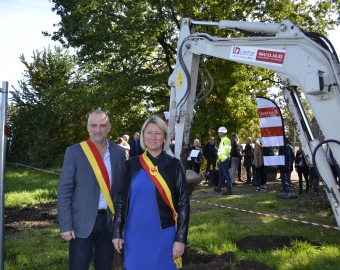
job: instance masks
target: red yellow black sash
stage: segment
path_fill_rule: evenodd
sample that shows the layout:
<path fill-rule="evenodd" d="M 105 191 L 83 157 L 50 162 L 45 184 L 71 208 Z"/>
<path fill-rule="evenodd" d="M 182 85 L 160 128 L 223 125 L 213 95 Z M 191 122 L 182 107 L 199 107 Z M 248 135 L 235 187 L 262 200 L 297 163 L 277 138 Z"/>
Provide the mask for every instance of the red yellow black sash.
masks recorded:
<path fill-rule="evenodd" d="M 156 187 L 165 203 L 169 206 L 173 213 L 173 219 L 175 220 L 176 226 L 176 230 L 177 228 L 177 218 L 178 216 L 173 204 L 171 193 L 169 188 L 167 184 L 162 176 L 159 172 L 158 167 L 154 165 L 147 155 L 147 151 L 146 151 L 141 155 L 139 155 L 139 159 L 143 168 L 149 176 Z"/>
<path fill-rule="evenodd" d="M 109 177 L 104 161 L 99 152 L 97 148 L 89 138 L 88 140 L 80 143 L 81 146 L 87 158 L 88 159 L 95 174 L 100 187 L 101 191 L 108 206 L 113 214 L 115 213 L 115 212 L 112 200 L 110 194 L 110 181 Z"/>

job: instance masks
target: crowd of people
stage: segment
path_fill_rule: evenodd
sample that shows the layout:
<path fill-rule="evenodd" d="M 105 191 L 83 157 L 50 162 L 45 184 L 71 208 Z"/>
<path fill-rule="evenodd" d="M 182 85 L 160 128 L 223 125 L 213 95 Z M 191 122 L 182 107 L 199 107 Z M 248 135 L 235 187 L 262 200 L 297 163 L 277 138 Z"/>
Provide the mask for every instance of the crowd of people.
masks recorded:
<path fill-rule="evenodd" d="M 199 144 L 199 140 L 195 139 L 191 150 L 199 150 L 200 152 L 197 159 L 190 156 L 188 164 L 188 168 L 200 173 L 200 166 L 195 164 L 201 164 L 201 157 L 204 157 L 206 161 L 206 168 L 202 172 L 206 183 L 214 187 L 214 191 L 227 195 L 232 195 L 232 188 L 237 182 L 255 186 L 255 192 L 268 190 L 267 183 L 267 172 L 264 163 L 264 158 L 262 142 L 262 138 L 257 138 L 253 144 L 251 137 L 246 138 L 244 148 L 240 142 L 237 134 L 232 134 L 229 140 L 227 133 L 227 129 L 222 126 L 216 131 L 220 140 L 219 144 L 215 143 L 215 139 L 212 135 L 202 149 Z M 279 154 L 284 155 L 285 161 L 285 165 L 278 166 L 278 171 L 280 175 L 278 178 L 281 182 L 282 187 L 280 192 L 285 193 L 289 191 L 289 187 L 293 186 L 291 179 L 291 174 L 294 168 L 298 175 L 299 194 L 307 193 L 311 185 L 311 174 L 301 146 L 295 154 L 290 138 L 285 137 L 285 148 L 280 146 Z M 327 144 L 325 150 L 327 158 L 331 166 L 334 177 L 339 184 L 339 177 L 336 168 L 333 164 L 334 160 L 330 149 Z M 242 167 L 246 172 L 246 179 L 242 179 Z M 213 176 L 217 171 L 219 176 L 217 181 Z M 224 185 L 226 188 L 225 192 L 221 192 Z"/>

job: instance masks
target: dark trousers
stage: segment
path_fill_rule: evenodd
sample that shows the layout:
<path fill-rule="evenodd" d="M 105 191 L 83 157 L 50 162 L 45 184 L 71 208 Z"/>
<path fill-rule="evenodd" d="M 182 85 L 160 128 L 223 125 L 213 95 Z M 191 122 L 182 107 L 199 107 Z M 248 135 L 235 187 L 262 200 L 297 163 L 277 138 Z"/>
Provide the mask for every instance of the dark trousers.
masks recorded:
<path fill-rule="evenodd" d="M 192 170 L 196 172 L 198 175 L 200 172 L 200 165 L 202 164 L 198 163 L 197 163 L 193 161 L 192 161 Z"/>
<path fill-rule="evenodd" d="M 215 170 L 217 165 L 217 159 L 207 159 L 207 163 L 206 172 L 211 169 L 210 168 L 212 165 L 213 169 L 214 170 Z"/>
<path fill-rule="evenodd" d="M 227 181 L 227 185 L 231 185 L 231 178 L 229 172 L 229 168 L 230 160 L 229 158 L 224 161 L 225 162 L 220 162 L 220 177 L 219 184 L 223 185 L 222 184 L 224 183 L 224 179 L 228 180 Z"/>
<path fill-rule="evenodd" d="M 278 169 L 280 170 L 281 182 L 282 188 L 281 192 L 287 192 L 288 190 L 289 182 L 288 184 L 287 177 L 287 169 L 285 168 L 280 168 L 282 169 Z"/>
<path fill-rule="evenodd" d="M 97 270 L 111 270 L 112 268 L 113 255 L 114 247 L 112 241 L 112 233 L 108 230 L 106 213 L 102 215 L 98 215 L 93 229 L 89 237 L 85 238 L 79 238 L 75 235 L 76 238 L 71 240 L 69 243 L 69 270 L 88 270 L 93 254 L 94 260 L 94 268 Z"/>
<path fill-rule="evenodd" d="M 302 176 L 303 176 L 306 182 L 306 188 L 308 191 L 309 187 L 309 170 L 308 166 L 298 166 L 296 167 L 299 180 L 299 190 L 302 191 Z"/>
<path fill-rule="evenodd" d="M 335 166 L 330 164 L 330 167 L 333 175 L 336 182 L 336 184 L 339 180 L 339 176 L 337 170 Z"/>
<path fill-rule="evenodd" d="M 242 165 L 242 157 L 239 158 L 238 168 L 237 166 L 238 174 L 238 179 L 241 180 Z"/>
<path fill-rule="evenodd" d="M 246 166 L 248 167 L 244 167 L 246 168 L 247 178 L 247 182 L 250 183 L 251 181 L 251 167 L 250 166 Z"/>
<path fill-rule="evenodd" d="M 257 168 L 256 167 L 257 173 L 258 175 L 256 176 L 260 178 L 257 183 L 258 183 L 258 188 L 261 185 L 266 185 L 267 181 L 267 174 L 265 170 L 265 166 L 263 165 L 261 166 Z"/>

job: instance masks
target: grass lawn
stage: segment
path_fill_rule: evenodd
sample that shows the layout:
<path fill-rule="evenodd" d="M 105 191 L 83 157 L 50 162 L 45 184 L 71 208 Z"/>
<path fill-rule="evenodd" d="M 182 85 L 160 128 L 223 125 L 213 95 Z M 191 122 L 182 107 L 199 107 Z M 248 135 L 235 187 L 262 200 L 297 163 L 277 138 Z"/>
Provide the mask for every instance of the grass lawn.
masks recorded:
<path fill-rule="evenodd" d="M 241 210 L 249 210 L 277 216 L 313 222 L 326 225 L 337 226 L 336 222 L 323 189 L 315 196 L 312 189 L 308 194 L 303 194 L 294 200 L 284 200 L 277 197 L 279 182 L 275 181 L 268 183 L 269 191 L 263 192 L 255 192 L 253 186 L 239 185 L 233 188 L 233 196 L 223 196 L 213 191 L 211 187 L 204 185 L 195 190 L 191 197 L 191 211 L 188 244 L 202 251 L 214 254 L 221 254 L 225 252 L 235 252 L 239 260 L 254 260 L 259 261 L 275 269 L 289 270 L 294 269 L 340 269 L 339 230 L 305 224 L 268 216 L 251 213 Z M 60 237 L 58 228 L 54 226 L 41 229 L 34 229 L 34 226 L 30 227 L 30 220 L 26 220 L 21 224 L 25 224 L 25 229 L 21 231 L 5 230 L 5 269 L 68 269 L 68 244 Z M 5 209 L 34 207 L 40 203 L 52 203 L 56 201 L 58 180 L 58 176 L 44 172 L 8 166 L 6 172 L 5 189 Z M 243 251 L 238 248 L 237 242 L 249 236 L 260 236 L 262 235 L 289 236 L 301 236 L 318 245 L 299 241 L 294 241 L 289 247 L 267 251 L 253 250 Z M 202 203 L 202 201 L 208 203 L 222 205 L 230 208 L 224 208 Z M 298 188 L 294 187 L 292 193 Z"/>

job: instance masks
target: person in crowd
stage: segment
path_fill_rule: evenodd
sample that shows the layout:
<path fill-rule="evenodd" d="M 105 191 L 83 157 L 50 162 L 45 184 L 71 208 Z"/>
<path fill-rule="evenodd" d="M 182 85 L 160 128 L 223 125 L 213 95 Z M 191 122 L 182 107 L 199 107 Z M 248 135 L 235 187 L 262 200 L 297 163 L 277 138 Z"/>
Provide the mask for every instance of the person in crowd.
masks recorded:
<path fill-rule="evenodd" d="M 298 175 L 299 183 L 299 194 L 302 194 L 302 175 L 304 178 L 306 183 L 306 187 L 305 192 L 306 194 L 309 190 L 309 167 L 307 163 L 306 162 L 304 153 L 300 145 L 299 149 L 296 154 L 295 159 L 295 168 Z"/>
<path fill-rule="evenodd" d="M 191 156 L 190 158 L 191 152 L 191 148 L 193 147 L 189 147 L 188 151 L 187 149 L 188 155 L 186 167 L 186 170 L 193 170 L 192 161 Z"/>
<path fill-rule="evenodd" d="M 231 158 L 231 164 L 230 173 L 231 181 L 234 186 L 235 183 L 235 177 L 237 168 L 240 161 L 240 156 L 242 156 L 241 148 L 239 144 L 239 139 L 237 134 L 232 134 L 231 141 L 231 150 L 230 154 Z"/>
<path fill-rule="evenodd" d="M 129 157 L 129 150 L 127 149 L 125 143 L 127 142 L 122 138 L 124 137 L 117 137 L 117 138 L 114 142 L 118 145 L 124 148 L 125 150 L 127 160 Z"/>
<path fill-rule="evenodd" d="M 191 152 L 192 150 L 196 150 L 199 151 L 197 156 L 195 157 L 191 157 L 191 162 L 192 170 L 196 172 L 198 175 L 200 172 L 201 158 L 202 156 L 200 144 L 198 139 L 196 139 L 194 140 L 194 144 L 191 148 Z"/>
<path fill-rule="evenodd" d="M 184 251 L 187 239 L 190 207 L 185 173 L 179 160 L 169 155 L 165 151 L 169 146 L 169 136 L 165 122 L 159 116 L 152 116 L 146 120 L 141 129 L 141 147 L 146 150 L 141 156 L 131 158 L 127 161 L 123 184 L 117 205 L 114 226 L 114 235 L 113 244 L 119 254 L 124 247 L 124 267 L 129 270 L 136 270 L 143 269 L 154 270 L 163 269 L 168 270 L 181 268 L 181 257 Z"/>
<path fill-rule="evenodd" d="M 337 162 L 336 161 L 333 156 L 333 154 L 331 148 L 330 149 L 328 142 L 324 148 L 324 150 L 326 154 L 327 160 L 330 166 L 332 173 L 337 184 L 340 183 L 340 178 L 336 166 L 338 166 Z"/>
<path fill-rule="evenodd" d="M 141 155 L 143 152 L 143 151 L 140 144 L 140 139 L 139 141 L 140 136 L 139 132 L 135 132 L 134 135 L 134 140 L 133 140 L 130 142 L 129 143 L 130 147 L 129 156 L 131 159 L 132 157 Z"/>
<path fill-rule="evenodd" d="M 214 188 L 214 191 L 218 192 L 222 192 L 222 186 L 226 178 L 227 183 L 227 187 L 225 192 L 222 193 L 222 195 L 231 195 L 232 193 L 232 185 L 231 178 L 229 172 L 230 157 L 231 145 L 230 141 L 227 136 L 227 129 L 223 126 L 222 126 L 218 129 L 217 133 L 221 140 L 219 146 L 218 150 L 219 168 L 220 176 L 217 188 Z"/>
<path fill-rule="evenodd" d="M 278 167 L 280 174 L 282 188 L 280 192 L 287 193 L 288 193 L 289 187 L 292 187 L 293 185 L 290 180 L 291 176 L 292 169 L 294 165 L 295 155 L 294 156 L 294 151 L 291 145 L 290 146 L 290 142 L 289 138 L 286 137 L 284 138 L 285 142 L 285 147 L 283 146 L 282 145 L 279 149 L 279 155 L 283 155 L 285 158 L 285 165 L 282 165 L 278 166 Z"/>
<path fill-rule="evenodd" d="M 291 181 L 291 174 L 293 170 L 294 166 L 294 162 L 295 158 L 294 150 L 291 144 L 291 140 L 287 137 L 285 138 L 286 142 L 286 163 L 287 169 L 286 176 L 286 180 L 289 186 L 292 187 L 293 185 L 293 183 Z"/>
<path fill-rule="evenodd" d="M 238 175 L 238 181 L 241 182 L 245 183 L 245 182 L 242 178 L 242 161 L 244 156 L 243 149 L 244 151 L 243 146 L 242 144 L 239 144 L 239 150 L 240 148 L 239 155 L 239 161 L 237 169 Z"/>
<path fill-rule="evenodd" d="M 256 191 L 264 190 L 268 190 L 267 185 L 266 187 L 267 179 L 267 174 L 265 170 L 264 162 L 263 158 L 263 154 L 262 139 L 258 138 L 255 143 L 254 154 L 253 163 L 255 167 L 255 175 L 257 182 Z"/>
<path fill-rule="evenodd" d="M 124 148 L 125 149 L 123 145 L 124 143 L 124 141 L 122 137 L 117 137 L 117 138 L 114 142 L 118 145 Z"/>
<path fill-rule="evenodd" d="M 128 143 L 129 141 L 129 135 L 125 134 L 121 137 L 125 140 L 124 141 Z"/>
<path fill-rule="evenodd" d="M 130 151 L 130 146 L 128 142 L 129 142 L 129 135 L 125 134 L 122 136 L 122 137 L 124 141 L 123 146 L 124 144 L 124 148 L 126 149 L 128 156 Z"/>
<path fill-rule="evenodd" d="M 247 178 L 246 183 L 247 184 L 251 184 L 251 169 L 253 161 L 254 154 L 252 144 L 252 140 L 249 136 L 246 140 L 246 144 L 244 150 L 243 149 L 244 157 L 244 164 L 243 164 L 246 169 Z"/>
<path fill-rule="evenodd" d="M 203 151 L 203 155 L 205 158 L 207 162 L 205 174 L 206 178 L 209 174 L 209 170 L 210 172 L 211 166 L 213 171 L 216 169 L 217 165 L 217 156 L 218 148 L 214 141 L 214 137 L 211 136 L 209 139 L 209 142 L 204 146 Z"/>
<path fill-rule="evenodd" d="M 87 270 L 93 257 L 94 261 L 94 268 L 98 270 L 111 270 L 113 257 L 112 233 L 112 222 L 116 198 L 121 185 L 121 181 L 123 177 L 126 159 L 124 149 L 106 139 L 111 127 L 108 116 L 103 110 L 95 110 L 88 117 L 87 129 L 89 134 L 89 139 L 81 143 L 70 146 L 66 150 L 58 187 L 58 198 L 57 202 L 58 220 L 61 236 L 64 240 L 69 241 L 69 269 Z"/>

